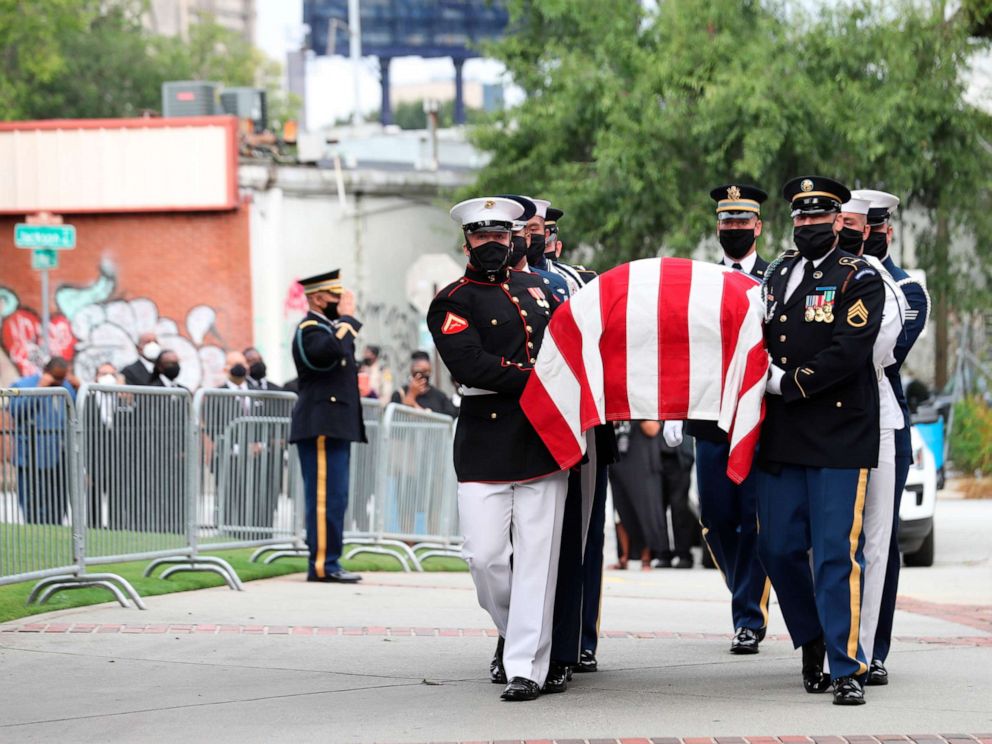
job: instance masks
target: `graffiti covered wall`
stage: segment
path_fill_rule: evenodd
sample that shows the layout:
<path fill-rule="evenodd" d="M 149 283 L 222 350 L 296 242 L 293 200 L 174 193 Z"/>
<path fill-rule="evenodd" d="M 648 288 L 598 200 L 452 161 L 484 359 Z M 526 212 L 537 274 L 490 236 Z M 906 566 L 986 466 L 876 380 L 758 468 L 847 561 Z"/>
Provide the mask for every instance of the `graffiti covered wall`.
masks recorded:
<path fill-rule="evenodd" d="M 65 215 L 65 221 L 77 227 L 77 248 L 59 253 L 59 268 L 50 272 L 50 325 L 48 343 L 50 353 L 73 360 L 78 378 L 90 382 L 98 364 L 111 360 L 119 369 L 137 359 L 136 339 L 145 331 L 155 331 L 162 347 L 178 352 L 182 370 L 179 381 L 191 389 L 220 383 L 225 350 L 249 345 L 251 337 L 251 289 L 249 264 L 248 205 L 234 211 L 176 214 Z M 19 376 L 34 373 L 44 361 L 41 342 L 40 317 L 41 303 L 39 274 L 30 268 L 30 251 L 13 247 L 13 228 L 18 219 L 0 217 L 0 384 Z"/>

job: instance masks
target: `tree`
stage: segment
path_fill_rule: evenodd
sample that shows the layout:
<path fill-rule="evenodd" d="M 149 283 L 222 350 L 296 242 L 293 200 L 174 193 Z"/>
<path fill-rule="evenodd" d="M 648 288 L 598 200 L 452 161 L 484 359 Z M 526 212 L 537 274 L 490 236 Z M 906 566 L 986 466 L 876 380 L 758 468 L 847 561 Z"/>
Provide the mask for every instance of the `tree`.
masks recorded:
<path fill-rule="evenodd" d="M 905 208 L 923 212 L 930 226 L 921 233 L 918 265 L 926 270 L 936 302 L 938 385 L 946 379 L 947 320 L 950 312 L 988 303 L 991 169 L 990 118 L 965 100 L 965 71 L 972 54 L 987 44 L 970 36 L 969 17 L 945 14 L 942 2 L 869 2 L 803 11 L 808 5 L 766 0 L 661 3 L 647 11 L 638 0 L 590 3 L 579 0 L 513 0 L 510 35 L 489 48 L 528 95 L 523 104 L 473 133 L 476 144 L 493 155 L 473 190 L 487 193 L 528 192 L 550 198 L 568 213 L 560 226 L 566 239 L 594 247 L 599 267 L 663 252 L 689 255 L 713 234 L 713 205 L 706 195 L 714 185 L 738 179 L 763 185 L 772 195 L 763 212 L 770 246 L 784 247 L 792 236 L 789 215 L 778 188 L 790 177 L 804 173 L 830 174 L 854 186 L 882 188 L 901 195 Z"/>
<path fill-rule="evenodd" d="M 143 0 L 47 0 L 44 4 L 22 0 L 0 0 L 0 53 L 5 63 L 0 76 L 0 119 L 77 118 L 105 118 L 135 116 L 147 109 L 161 109 L 161 83 L 171 80 L 213 80 L 228 86 L 257 86 L 267 89 L 271 119 L 280 121 L 297 116 L 300 102 L 284 94 L 279 83 L 282 68 L 235 32 L 219 25 L 210 14 L 203 13 L 189 29 L 189 39 L 155 36 L 141 22 L 147 6 Z"/>

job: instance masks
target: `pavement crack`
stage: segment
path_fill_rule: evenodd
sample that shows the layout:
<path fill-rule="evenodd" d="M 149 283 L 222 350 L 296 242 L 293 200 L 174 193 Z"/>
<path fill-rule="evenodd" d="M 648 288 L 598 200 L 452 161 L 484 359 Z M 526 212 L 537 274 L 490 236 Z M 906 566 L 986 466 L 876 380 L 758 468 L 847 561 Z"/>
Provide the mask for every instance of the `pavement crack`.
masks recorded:
<path fill-rule="evenodd" d="M 264 666 L 230 663 L 147 658 L 116 655 L 96 654 L 38 649 L 30 649 L 0 644 L 0 649 L 36 654 L 64 656 L 91 659 L 100 659 L 181 665 L 264 671 L 277 671 L 335 675 L 349 677 L 391 680 L 406 680 L 419 682 L 424 675 L 386 675 L 370 673 L 360 673 L 303 668 Z"/>
<path fill-rule="evenodd" d="M 237 704 L 269 701 L 274 700 L 299 698 L 309 696 L 333 694 L 414 686 L 418 686 L 422 683 L 418 682 L 388 685 L 372 685 L 335 690 L 323 690 L 227 700 L 138 709 L 108 713 L 98 713 L 68 717 L 47 719 L 9 724 L 0 724 L 0 729 L 7 729 L 28 726 L 84 720 L 127 716 L 131 715 Z"/>

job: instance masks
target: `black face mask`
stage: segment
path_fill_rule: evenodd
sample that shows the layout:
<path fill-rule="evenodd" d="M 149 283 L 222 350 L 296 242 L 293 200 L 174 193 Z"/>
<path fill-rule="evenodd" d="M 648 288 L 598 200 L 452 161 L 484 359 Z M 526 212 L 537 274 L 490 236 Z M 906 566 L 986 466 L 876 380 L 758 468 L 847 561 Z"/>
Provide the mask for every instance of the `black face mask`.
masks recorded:
<path fill-rule="evenodd" d="M 177 363 L 167 364 L 162 366 L 162 373 L 168 380 L 174 380 L 180 375 L 180 365 Z"/>
<path fill-rule="evenodd" d="M 333 320 L 339 318 L 338 307 L 338 303 L 333 302 L 329 302 L 322 310 L 323 315 L 329 319 Z"/>
<path fill-rule="evenodd" d="M 507 265 L 511 267 L 516 267 L 527 254 L 527 249 L 526 238 L 523 236 L 513 236 L 511 244 L 510 254 Z"/>
<path fill-rule="evenodd" d="M 730 258 L 736 260 L 744 258 L 750 251 L 755 241 L 755 233 L 754 229 L 730 229 L 726 230 L 719 230 L 718 235 L 719 241 L 726 255 Z"/>
<path fill-rule="evenodd" d="M 818 260 L 827 254 L 832 248 L 837 237 L 833 230 L 833 223 L 819 223 L 821 224 L 807 225 L 794 228 L 794 243 L 802 256 L 810 261 Z"/>
<path fill-rule="evenodd" d="M 838 247 L 846 251 L 857 255 L 861 253 L 863 241 L 863 232 L 845 227 L 839 232 Z"/>
<path fill-rule="evenodd" d="M 863 255 L 874 256 L 880 260 L 885 258 L 888 253 L 888 247 L 887 234 L 884 232 L 871 232 L 864 243 Z"/>
<path fill-rule="evenodd" d="M 544 234 L 531 234 L 530 241 L 530 245 L 527 252 L 528 263 L 533 266 L 542 266 L 544 261 L 545 241 Z"/>
<path fill-rule="evenodd" d="M 234 378 L 244 378 L 247 374 L 247 370 L 244 364 L 237 363 L 230 368 L 230 376 Z"/>
<path fill-rule="evenodd" d="M 257 380 L 261 380 L 266 377 L 267 369 L 264 362 L 258 361 L 260 362 L 253 363 L 249 368 L 249 374 L 252 379 Z"/>
<path fill-rule="evenodd" d="M 497 241 L 489 241 L 471 249 L 471 263 L 480 270 L 487 272 L 498 272 L 506 267 L 510 254 L 510 246 Z"/>

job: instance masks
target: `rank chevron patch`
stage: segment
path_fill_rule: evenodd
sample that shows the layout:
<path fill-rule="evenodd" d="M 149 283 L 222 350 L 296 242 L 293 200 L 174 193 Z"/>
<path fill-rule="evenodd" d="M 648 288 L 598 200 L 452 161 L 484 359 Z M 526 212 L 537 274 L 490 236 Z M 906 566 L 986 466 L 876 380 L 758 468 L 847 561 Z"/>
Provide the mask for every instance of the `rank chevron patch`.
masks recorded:
<path fill-rule="evenodd" d="M 442 324 L 441 329 L 442 333 L 446 335 L 450 335 L 458 333 L 466 329 L 469 325 L 467 320 L 451 312 L 448 312 Z"/>

